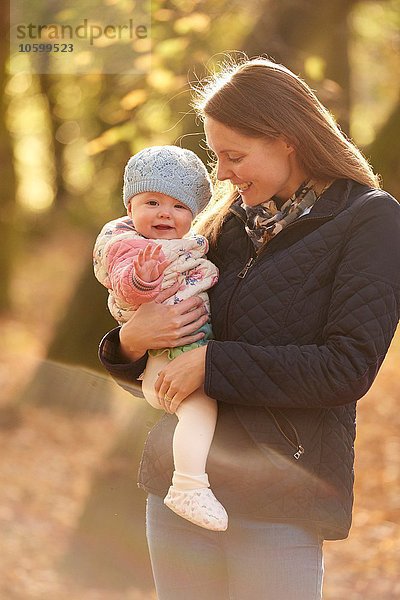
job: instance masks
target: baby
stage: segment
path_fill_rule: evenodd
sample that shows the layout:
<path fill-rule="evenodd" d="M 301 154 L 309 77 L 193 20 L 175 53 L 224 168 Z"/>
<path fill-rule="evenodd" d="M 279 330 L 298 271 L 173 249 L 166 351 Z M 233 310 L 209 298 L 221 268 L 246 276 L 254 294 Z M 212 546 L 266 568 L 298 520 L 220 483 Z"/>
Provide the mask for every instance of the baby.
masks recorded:
<path fill-rule="evenodd" d="M 112 221 L 104 226 L 97 239 L 94 250 L 94 269 L 96 277 L 109 291 L 108 307 L 113 316 L 121 324 L 127 321 L 142 303 L 151 302 L 159 292 L 179 282 L 179 290 L 164 303 L 175 304 L 195 294 L 202 297 L 209 313 L 209 301 L 206 291 L 218 281 L 218 269 L 204 257 L 208 250 L 208 242 L 203 236 L 190 233 L 192 220 L 209 202 L 212 191 L 211 183 L 205 166 L 193 152 L 174 146 L 156 146 L 147 148 L 130 158 L 125 168 L 123 198 L 128 216 Z M 198 389 L 182 402 L 176 411 L 178 419 L 173 441 L 174 470 L 172 484 L 163 502 L 177 514 L 197 525 L 215 531 L 225 531 L 228 524 L 227 513 L 209 487 L 206 463 L 217 420 L 217 403 Z M 187 346 L 149 351 L 142 387 L 145 398 L 153 407 L 161 409 L 154 387 L 159 372 L 167 362 L 183 352 L 204 344 L 213 337 L 209 322 L 201 328 L 205 335 L 201 340 Z"/>

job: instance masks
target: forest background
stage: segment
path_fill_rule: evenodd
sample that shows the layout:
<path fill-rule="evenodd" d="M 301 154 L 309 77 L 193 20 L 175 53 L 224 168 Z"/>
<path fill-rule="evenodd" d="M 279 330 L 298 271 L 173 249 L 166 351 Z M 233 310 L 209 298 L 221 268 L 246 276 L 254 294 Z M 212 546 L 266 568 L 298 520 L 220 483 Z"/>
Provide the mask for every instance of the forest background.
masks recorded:
<path fill-rule="evenodd" d="M 95 236 L 104 222 L 122 215 L 121 188 L 123 168 L 129 156 L 147 145 L 176 143 L 194 150 L 207 162 L 201 128 L 189 109 L 190 83 L 207 74 L 207 68 L 222 60 L 226 51 L 237 50 L 252 56 L 263 54 L 285 64 L 305 79 L 382 176 L 384 188 L 400 199 L 400 0 L 211 0 L 153 0 L 151 4 L 151 35 L 131 49 L 151 58 L 151 67 L 138 75 L 34 73 L 27 62 L 10 74 L 8 36 L 8 3 L 1 3 L 0 60 L 1 111 L 0 116 L 0 323 L 1 331 L 0 362 L 0 596 L 6 600 L 140 600 L 155 598 L 144 536 L 144 493 L 135 487 L 136 468 L 147 431 L 159 416 L 139 399 L 131 397 L 106 377 L 97 360 L 97 345 L 103 334 L 115 325 L 106 308 L 106 293 L 92 275 L 91 256 Z M 396 366 L 400 353 L 400 342 L 397 334 L 374 387 L 359 404 L 354 525 L 349 540 L 326 544 L 325 600 L 399 599 L 398 558 L 400 550 L 400 414 L 397 407 L 400 391 Z M 129 18 L 133 0 L 97 0 L 99 7 L 116 7 Z"/>

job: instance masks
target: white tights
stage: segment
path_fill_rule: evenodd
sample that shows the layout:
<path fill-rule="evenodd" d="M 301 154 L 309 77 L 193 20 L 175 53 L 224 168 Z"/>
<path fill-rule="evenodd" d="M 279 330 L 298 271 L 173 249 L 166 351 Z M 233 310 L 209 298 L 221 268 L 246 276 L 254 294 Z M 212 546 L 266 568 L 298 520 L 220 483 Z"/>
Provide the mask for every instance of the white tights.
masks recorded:
<path fill-rule="evenodd" d="M 206 462 L 216 426 L 217 414 L 217 404 L 215 400 L 209 397 L 202 391 L 198 389 L 189 396 L 181 403 L 176 412 L 178 420 L 173 439 L 173 451 L 175 471 L 172 485 L 178 489 L 191 489 L 208 487 L 208 479 L 206 473 Z M 146 399 L 154 408 L 161 409 L 154 387 L 158 374 L 169 361 L 166 352 L 158 356 L 149 356 L 143 379 L 142 390 Z"/>

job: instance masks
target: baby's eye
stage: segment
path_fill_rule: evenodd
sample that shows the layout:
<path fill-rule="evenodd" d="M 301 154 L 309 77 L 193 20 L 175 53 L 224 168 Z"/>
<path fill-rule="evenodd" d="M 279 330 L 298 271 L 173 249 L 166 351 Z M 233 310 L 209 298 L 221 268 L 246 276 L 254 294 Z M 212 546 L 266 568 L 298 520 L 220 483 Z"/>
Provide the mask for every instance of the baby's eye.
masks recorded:
<path fill-rule="evenodd" d="M 176 204 L 175 207 L 176 208 L 188 210 L 190 209 L 185 205 L 181 204 Z"/>
<path fill-rule="evenodd" d="M 159 203 L 155 200 L 149 200 L 148 199 L 147 204 L 153 206 L 157 206 L 158 204 Z"/>

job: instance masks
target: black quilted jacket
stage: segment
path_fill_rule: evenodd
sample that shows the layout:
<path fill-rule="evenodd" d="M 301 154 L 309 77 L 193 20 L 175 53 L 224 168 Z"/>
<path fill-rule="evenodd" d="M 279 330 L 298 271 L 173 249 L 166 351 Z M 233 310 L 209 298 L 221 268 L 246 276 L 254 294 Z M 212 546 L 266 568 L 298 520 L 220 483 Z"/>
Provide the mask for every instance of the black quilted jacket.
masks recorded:
<path fill-rule="evenodd" d="M 385 192 L 368 188 L 349 180 L 339 180 L 323 195 L 310 212 L 279 233 L 257 257 L 244 228 L 244 211 L 235 204 L 224 224 L 217 246 L 208 256 L 220 269 L 220 280 L 210 294 L 215 339 L 207 346 L 205 392 L 219 402 L 218 424 L 207 466 L 213 490 L 231 515 L 245 515 L 257 519 L 298 522 L 318 530 L 325 539 L 340 539 L 347 536 L 351 521 L 356 403 L 369 389 L 387 352 L 399 319 L 400 281 L 400 206 Z M 175 416 L 165 415 L 149 434 L 140 467 L 139 484 L 148 491 L 161 495 L 166 493 L 172 474 L 172 436 L 176 421 Z M 127 366 L 118 356 L 117 330 L 104 337 L 100 350 L 101 359 L 112 375 L 126 382 L 133 381 L 143 369 L 143 361 Z"/>

